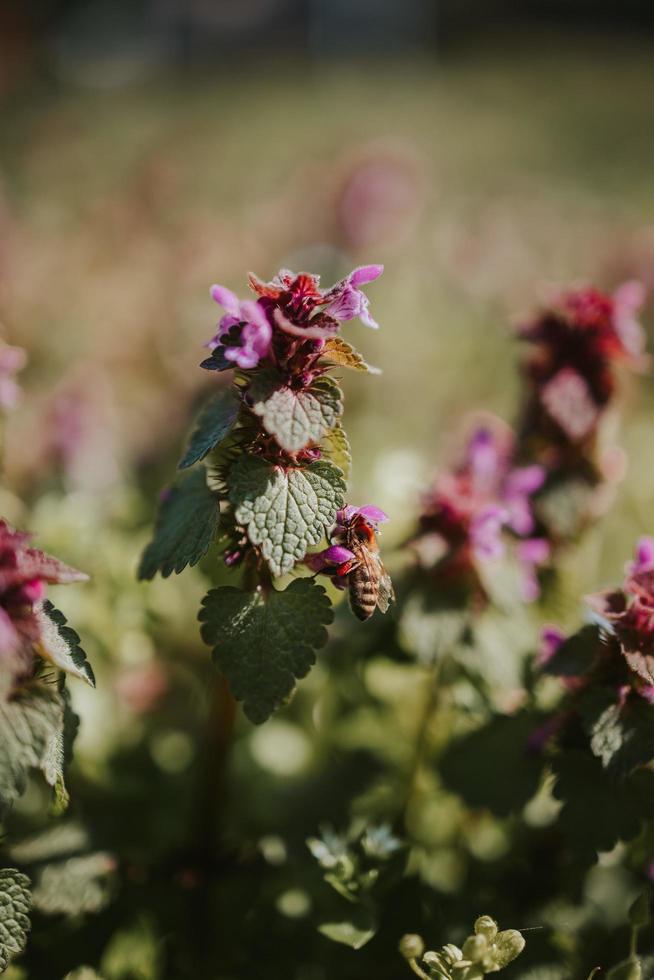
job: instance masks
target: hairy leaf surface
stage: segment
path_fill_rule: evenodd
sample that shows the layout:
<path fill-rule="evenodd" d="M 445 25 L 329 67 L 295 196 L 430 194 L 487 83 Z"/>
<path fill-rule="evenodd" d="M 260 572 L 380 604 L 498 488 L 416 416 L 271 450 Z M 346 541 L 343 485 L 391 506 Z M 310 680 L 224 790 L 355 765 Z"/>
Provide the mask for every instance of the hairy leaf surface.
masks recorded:
<path fill-rule="evenodd" d="M 279 375 L 273 371 L 263 371 L 255 379 L 249 391 L 253 411 L 259 416 L 266 431 L 275 438 L 278 445 L 287 452 L 296 453 L 313 443 L 318 443 L 326 432 L 334 427 L 343 412 L 342 393 L 333 378 L 319 377 L 306 387 L 296 390 L 280 382 Z"/>
<path fill-rule="evenodd" d="M 95 679 L 93 671 L 80 644 L 80 638 L 76 631 L 67 625 L 67 618 L 49 600 L 45 600 L 36 612 L 41 628 L 41 639 L 38 645 L 39 653 L 62 670 L 86 681 L 91 687 L 95 687 Z"/>
<path fill-rule="evenodd" d="M 165 493 L 158 513 L 153 540 L 144 551 L 138 571 L 139 579 L 152 579 L 158 570 L 164 577 L 180 572 L 188 565 L 193 566 L 205 555 L 217 533 L 220 516 L 218 500 L 207 484 L 205 468 L 201 468 L 185 475 Z"/>
<path fill-rule="evenodd" d="M 201 412 L 184 454 L 179 464 L 179 469 L 185 469 L 200 461 L 226 437 L 235 423 L 239 413 L 240 403 L 235 393 L 230 387 L 219 392 L 211 399 Z"/>
<path fill-rule="evenodd" d="M 266 596 L 261 591 L 247 592 L 229 586 L 212 590 L 205 597 L 200 615 L 203 639 L 212 646 L 215 661 L 227 677 L 234 697 L 244 702 L 244 711 L 253 723 L 262 723 L 280 706 L 293 690 L 296 680 L 305 676 L 315 661 L 315 651 L 326 643 L 327 633 L 325 627 L 333 618 L 330 602 L 323 588 L 309 578 L 293 580 L 283 592 L 273 590 Z"/>
<path fill-rule="evenodd" d="M 26 689 L 9 702 L 0 703 L 0 811 L 9 805 L 24 791 L 28 772 L 32 769 L 40 770 L 48 783 L 64 797 L 63 776 L 65 757 L 64 722 L 65 706 L 63 695 L 52 685 L 39 684 Z"/>
<path fill-rule="evenodd" d="M 352 459 L 349 441 L 346 432 L 340 424 L 338 424 L 326 434 L 322 441 L 321 446 L 323 457 L 332 462 L 335 466 L 339 467 L 342 471 L 346 480 L 350 478 L 351 473 Z"/>
<path fill-rule="evenodd" d="M 291 570 L 305 555 L 310 546 L 318 544 L 334 521 L 337 509 L 342 506 L 345 487 L 342 472 L 326 461 L 319 461 L 303 468 L 286 468 L 269 463 L 260 457 L 241 456 L 230 469 L 230 498 L 234 507 L 237 522 L 246 527 L 250 541 L 259 547 L 273 575 L 279 576 Z"/>
<path fill-rule="evenodd" d="M 377 374 L 381 373 L 380 369 L 371 366 L 367 364 L 360 353 L 351 345 L 340 336 L 335 336 L 327 340 L 321 353 L 322 358 L 335 364 L 359 371 Z"/>
<path fill-rule="evenodd" d="M 0 972 L 4 972 L 11 960 L 25 948 L 27 937 L 30 927 L 29 915 L 31 907 L 30 883 L 28 878 L 15 869 L 1 869 L 0 874 Z"/>

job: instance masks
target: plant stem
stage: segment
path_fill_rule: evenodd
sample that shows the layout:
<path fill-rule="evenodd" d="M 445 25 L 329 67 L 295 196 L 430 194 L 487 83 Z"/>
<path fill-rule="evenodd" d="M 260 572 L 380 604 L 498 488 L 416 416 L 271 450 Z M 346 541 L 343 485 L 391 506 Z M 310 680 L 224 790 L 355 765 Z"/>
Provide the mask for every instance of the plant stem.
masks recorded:
<path fill-rule="evenodd" d="M 408 964 L 414 973 L 423 980 L 429 980 L 428 976 L 420 967 L 417 962 L 416 958 L 412 958 L 407 960 Z"/>
<path fill-rule="evenodd" d="M 415 745 L 412 759 L 408 774 L 406 792 L 401 812 L 401 822 L 406 825 L 407 812 L 416 787 L 428 745 L 429 739 L 429 729 L 436 709 L 438 705 L 440 689 L 439 684 L 442 668 L 446 655 L 444 654 L 437 659 L 431 666 L 428 673 L 427 692 L 417 730 Z"/>

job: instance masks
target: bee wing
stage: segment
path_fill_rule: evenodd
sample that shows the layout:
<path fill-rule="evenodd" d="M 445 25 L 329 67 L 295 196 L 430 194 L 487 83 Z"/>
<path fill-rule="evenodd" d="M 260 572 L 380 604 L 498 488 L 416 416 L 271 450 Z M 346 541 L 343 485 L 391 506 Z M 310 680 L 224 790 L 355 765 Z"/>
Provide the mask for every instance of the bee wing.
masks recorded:
<path fill-rule="evenodd" d="M 380 574 L 378 591 L 377 606 L 382 613 L 386 613 L 391 602 L 395 601 L 395 595 L 391 579 L 381 560 L 378 557 L 379 568 Z"/>

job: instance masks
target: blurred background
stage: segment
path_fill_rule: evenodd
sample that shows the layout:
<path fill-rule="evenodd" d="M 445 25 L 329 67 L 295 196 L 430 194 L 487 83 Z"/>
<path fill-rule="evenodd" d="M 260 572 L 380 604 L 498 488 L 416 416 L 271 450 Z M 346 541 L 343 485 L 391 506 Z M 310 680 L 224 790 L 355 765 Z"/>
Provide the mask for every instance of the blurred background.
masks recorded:
<path fill-rule="evenodd" d="M 21 399 L 6 425 L 0 510 L 12 521 L 37 532 L 39 544 L 92 575 L 92 583 L 60 595 L 63 609 L 81 634 L 100 681 L 96 692 L 72 686 L 81 726 L 76 797 L 103 845 L 117 819 L 134 828 L 121 853 L 130 883 L 122 907 L 144 910 L 133 892 L 149 877 L 145 865 L 179 846 L 185 780 L 201 760 L 207 656 L 194 623 L 198 603 L 215 566 L 143 586 L 133 580 L 139 552 L 148 538 L 158 489 L 170 478 L 195 409 L 216 380 L 197 368 L 218 315 L 207 288 L 217 281 L 245 296 L 248 269 L 268 280 L 281 266 L 320 272 L 326 285 L 360 263 L 384 262 L 385 276 L 368 290 L 379 333 L 352 322 L 345 334 L 383 375 L 345 378 L 347 427 L 355 461 L 350 500 L 383 506 L 391 516 L 385 547 L 400 543 L 415 516 L 419 491 L 439 461 L 448 458 L 464 412 L 487 408 L 510 420 L 516 409 L 516 345 L 510 327 L 560 283 L 590 281 L 607 290 L 633 276 L 654 290 L 654 10 L 650 3 L 577 0 L 289 0 L 6 0 L 0 6 L 0 338 L 27 350 Z M 259 731 L 244 725 L 232 767 L 242 795 L 240 821 L 252 841 L 268 839 L 270 863 L 280 856 L 270 822 L 283 822 L 318 751 L 303 722 L 282 716 Z M 654 387 L 647 376 L 628 392 L 620 441 L 629 454 L 629 470 L 613 512 L 605 519 L 587 588 L 617 579 L 637 534 L 654 531 L 651 417 Z M 84 941 L 94 962 L 121 921 L 117 914 Z M 43 800 L 32 790 L 16 818 L 36 827 Z M 46 927 L 34 940 L 35 976 L 51 954 Z M 301 918 L 307 908 L 290 900 L 272 915 Z M 273 801 L 266 823 L 259 806 L 267 791 Z M 319 692 L 325 674 L 317 670 L 307 689 Z M 296 976 L 321 980 L 315 964 Z M 651 300 L 644 322 L 654 334 Z M 314 828 L 298 822 L 298 839 Z"/>

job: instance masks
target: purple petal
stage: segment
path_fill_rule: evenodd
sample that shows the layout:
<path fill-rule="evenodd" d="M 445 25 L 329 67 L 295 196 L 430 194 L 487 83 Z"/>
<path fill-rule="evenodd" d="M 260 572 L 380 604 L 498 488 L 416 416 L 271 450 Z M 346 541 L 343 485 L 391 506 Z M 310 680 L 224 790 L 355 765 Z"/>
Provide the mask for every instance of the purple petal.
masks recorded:
<path fill-rule="evenodd" d="M 648 536 L 644 536 L 639 539 L 636 546 L 635 555 L 635 560 L 627 565 L 627 574 L 633 575 L 644 571 L 648 571 L 654 569 L 654 538 Z"/>
<path fill-rule="evenodd" d="M 518 557 L 521 562 L 532 565 L 542 565 L 549 559 L 551 551 L 550 542 L 544 538 L 534 538 L 520 542 L 517 548 Z"/>
<path fill-rule="evenodd" d="M 506 492 L 507 496 L 515 494 L 530 495 L 539 490 L 542 486 L 546 478 L 546 473 L 545 468 L 537 464 L 516 468 L 509 473 L 506 483 Z"/>
<path fill-rule="evenodd" d="M 385 512 L 379 508 L 373 505 L 366 505 L 358 509 L 358 512 L 361 516 L 374 523 L 386 523 L 389 519 Z"/>
<path fill-rule="evenodd" d="M 384 270 L 384 266 L 380 264 L 370 264 L 372 265 L 358 267 L 352 272 L 348 278 L 350 283 L 356 287 L 373 281 L 380 277 Z"/>
<path fill-rule="evenodd" d="M 490 506 L 482 511 L 471 523 L 470 530 L 470 538 L 477 558 L 481 560 L 490 560 L 501 557 L 504 552 L 504 547 L 501 537 L 501 530 L 508 517 L 506 510 L 496 506 Z"/>
<path fill-rule="evenodd" d="M 325 562 L 332 565 L 340 565 L 355 558 L 354 552 L 340 545 L 333 545 L 321 553 Z"/>
<path fill-rule="evenodd" d="M 539 650 L 537 656 L 537 661 L 539 666 L 545 665 L 554 655 L 566 638 L 564 633 L 557 627 L 547 624 L 541 629 Z"/>
<path fill-rule="evenodd" d="M 274 308 L 273 315 L 276 325 L 285 332 L 291 335 L 305 339 L 326 339 L 338 333 L 339 327 L 337 321 L 330 324 L 329 320 L 325 320 L 324 324 L 304 327 L 293 324 L 282 312 L 279 308 Z"/>
<path fill-rule="evenodd" d="M 358 508 L 351 505 L 347 505 L 336 513 L 336 522 L 339 526 L 350 521 L 353 516 L 358 512 Z"/>
<path fill-rule="evenodd" d="M 238 298 L 232 291 L 225 287 L 217 284 L 213 284 L 210 289 L 210 294 L 214 301 L 224 308 L 226 312 L 235 316 L 239 316 L 239 302 Z"/>
<path fill-rule="evenodd" d="M 622 284 L 613 294 L 614 310 L 614 320 L 616 331 L 626 351 L 634 357 L 642 354 L 645 344 L 645 335 L 643 329 L 636 319 L 636 313 L 644 304 L 646 293 L 644 285 L 637 280 L 631 280 Z"/>
<path fill-rule="evenodd" d="M 492 433 L 488 428 L 482 427 L 475 431 L 469 441 L 467 449 L 468 462 L 476 476 L 489 477 L 496 473 L 499 465 L 499 453 Z"/>
<path fill-rule="evenodd" d="M 246 300 L 240 303 L 239 308 L 241 319 L 256 326 L 261 330 L 271 332 L 271 328 L 263 307 L 258 301 L 250 300 Z"/>

